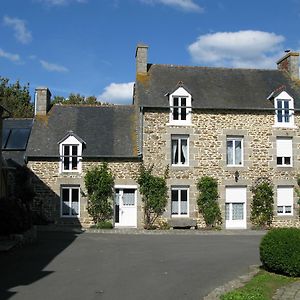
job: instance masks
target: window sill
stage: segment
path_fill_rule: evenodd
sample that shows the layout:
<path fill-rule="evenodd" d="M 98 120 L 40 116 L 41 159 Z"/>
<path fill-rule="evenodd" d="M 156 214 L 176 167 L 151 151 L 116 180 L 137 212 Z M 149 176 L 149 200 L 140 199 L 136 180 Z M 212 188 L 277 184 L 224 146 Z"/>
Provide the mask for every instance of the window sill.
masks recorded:
<path fill-rule="evenodd" d="M 295 129 L 299 128 L 295 125 L 293 124 L 276 124 L 271 126 L 273 127 L 271 128 L 284 128 Z"/>
<path fill-rule="evenodd" d="M 170 122 L 165 125 L 170 126 L 195 126 L 190 122 L 185 123 L 183 122 L 177 123 L 171 122 Z"/>

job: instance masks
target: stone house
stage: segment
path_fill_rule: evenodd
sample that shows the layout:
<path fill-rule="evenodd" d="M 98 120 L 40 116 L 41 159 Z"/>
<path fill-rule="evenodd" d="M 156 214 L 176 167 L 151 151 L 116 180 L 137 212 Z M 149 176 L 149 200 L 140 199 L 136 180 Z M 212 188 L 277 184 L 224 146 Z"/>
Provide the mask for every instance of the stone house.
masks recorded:
<path fill-rule="evenodd" d="M 274 185 L 274 226 L 300 226 L 296 192 L 300 153 L 300 139 L 299 135 L 300 117 L 299 53 L 289 52 L 277 62 L 278 70 L 214 68 L 152 64 L 147 62 L 148 46 L 139 44 L 136 51 L 136 79 L 132 106 L 67 106 L 55 105 L 50 109 L 50 91 L 46 88 L 37 88 L 36 93 L 36 115 L 26 154 L 29 168 L 35 173 L 36 199 L 36 208 L 43 212 L 49 220 L 59 224 L 71 223 L 90 224 L 86 209 L 87 203 L 83 178 L 88 168 L 106 160 L 115 176 L 114 222 L 116 227 L 143 227 L 143 216 L 141 199 L 135 179 L 140 161 L 147 165 L 153 164 L 156 174 L 161 175 L 169 167 L 169 200 L 163 218 L 179 224 L 192 224 L 194 219 L 200 227 L 204 225 L 196 203 L 197 195 L 196 182 L 203 176 L 211 176 L 217 179 L 219 190 L 219 202 L 222 214 L 224 228 L 250 228 L 250 208 L 252 197 L 251 188 L 259 179 L 269 180 Z"/>

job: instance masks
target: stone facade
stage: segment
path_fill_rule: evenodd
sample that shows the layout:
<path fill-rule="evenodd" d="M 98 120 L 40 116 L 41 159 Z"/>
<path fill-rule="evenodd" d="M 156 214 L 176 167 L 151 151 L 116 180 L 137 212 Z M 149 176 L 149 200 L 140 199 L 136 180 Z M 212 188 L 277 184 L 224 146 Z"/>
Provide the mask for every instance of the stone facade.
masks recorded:
<path fill-rule="evenodd" d="M 82 161 L 82 173 L 70 172 L 59 172 L 59 161 L 29 161 L 28 166 L 34 174 L 34 183 L 36 195 L 34 202 L 34 210 L 43 214 L 47 220 L 56 224 L 77 224 L 85 227 L 91 225 L 92 221 L 87 212 L 87 198 L 84 183 L 84 177 L 88 169 L 100 165 L 101 162 Z M 71 186 L 73 185 L 80 186 L 80 218 L 75 218 L 61 217 L 61 186 Z M 132 161 L 115 161 L 113 162 L 109 162 L 109 168 L 112 172 L 115 178 L 115 185 L 137 185 L 135 180 L 140 163 Z M 142 227 L 141 203 L 139 194 L 138 193 L 137 201 L 138 223 L 138 227 Z"/>
<path fill-rule="evenodd" d="M 144 114 L 144 134 L 143 157 L 145 165 L 154 163 L 157 174 L 162 175 L 166 167 L 170 166 L 168 186 L 189 186 L 189 217 L 198 219 L 198 225 L 203 227 L 203 221 L 199 215 L 196 202 L 197 194 L 196 181 L 203 176 L 212 176 L 218 180 L 220 200 L 219 198 L 223 221 L 225 216 L 225 187 L 246 187 L 247 193 L 247 228 L 251 228 L 250 217 L 250 206 L 252 198 L 251 187 L 258 178 L 263 177 L 267 178 L 274 184 L 274 226 L 284 225 L 289 226 L 299 226 L 297 195 L 294 191 L 293 216 L 277 216 L 276 191 L 277 186 L 297 186 L 296 178 L 298 174 L 300 153 L 300 138 L 299 134 L 300 116 L 295 116 L 295 126 L 291 128 L 274 127 L 274 112 L 248 112 L 218 111 L 210 110 L 202 111 L 196 110 L 192 112 L 192 125 L 186 126 L 173 126 L 169 124 L 169 114 L 168 110 L 154 111 L 147 110 Z M 187 135 L 189 139 L 189 166 L 171 166 L 171 135 Z M 241 136 L 243 140 L 243 161 L 243 166 L 233 167 L 226 166 L 226 136 Z M 291 137 L 293 141 L 293 157 L 292 167 L 278 167 L 276 161 L 276 137 Z M 171 218 L 171 205 L 169 201 L 164 217 Z M 235 174 L 236 170 L 240 174 L 237 181 Z"/>

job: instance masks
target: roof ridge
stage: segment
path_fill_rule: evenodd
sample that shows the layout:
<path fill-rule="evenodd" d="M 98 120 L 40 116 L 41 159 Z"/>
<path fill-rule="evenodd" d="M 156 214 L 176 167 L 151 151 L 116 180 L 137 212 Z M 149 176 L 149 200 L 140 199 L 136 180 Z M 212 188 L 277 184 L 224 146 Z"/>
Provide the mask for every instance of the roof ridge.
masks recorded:
<path fill-rule="evenodd" d="M 273 72 L 276 71 L 281 72 L 281 71 L 275 68 L 273 69 L 255 68 L 240 68 L 226 67 L 222 67 L 204 66 L 200 66 L 184 65 L 166 64 L 151 64 L 151 68 L 153 66 L 158 66 L 176 68 L 182 68 L 201 69 L 206 69 L 225 70 L 238 70 L 257 71 L 269 71 Z"/>

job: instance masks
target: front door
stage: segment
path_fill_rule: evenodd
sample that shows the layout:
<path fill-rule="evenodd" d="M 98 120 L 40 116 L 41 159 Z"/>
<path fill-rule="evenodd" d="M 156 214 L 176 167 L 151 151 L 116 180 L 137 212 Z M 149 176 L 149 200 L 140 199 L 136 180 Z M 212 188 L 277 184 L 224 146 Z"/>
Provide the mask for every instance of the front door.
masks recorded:
<path fill-rule="evenodd" d="M 246 187 L 226 187 L 225 213 L 226 227 L 228 229 L 246 229 L 247 226 L 246 221 Z"/>
<path fill-rule="evenodd" d="M 137 227 L 137 192 L 136 188 L 116 188 L 115 191 L 115 227 Z"/>

